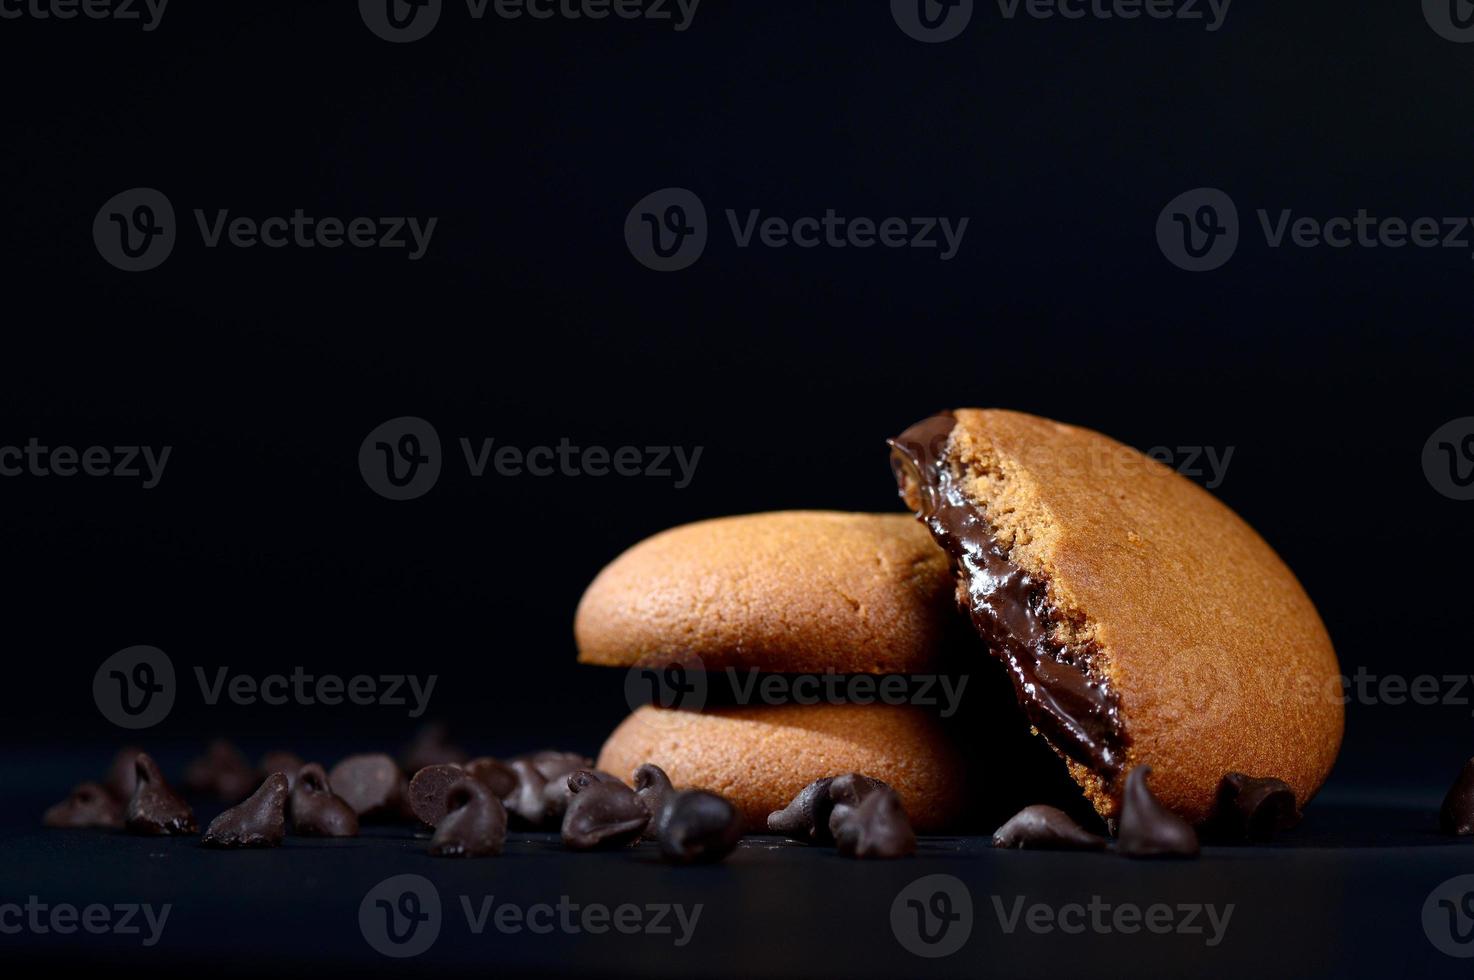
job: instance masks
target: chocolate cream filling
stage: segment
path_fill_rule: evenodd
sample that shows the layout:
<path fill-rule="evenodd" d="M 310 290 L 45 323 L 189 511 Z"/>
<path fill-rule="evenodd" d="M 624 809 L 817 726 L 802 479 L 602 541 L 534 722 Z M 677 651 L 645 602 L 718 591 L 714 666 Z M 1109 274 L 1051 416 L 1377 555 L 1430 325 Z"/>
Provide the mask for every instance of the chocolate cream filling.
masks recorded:
<path fill-rule="evenodd" d="M 918 516 L 948 555 L 960 586 L 958 599 L 991 651 L 1006 667 L 1026 717 L 1059 751 L 1112 781 L 1121 773 L 1125 745 L 1116 696 L 1092 665 L 1097 653 L 1091 644 L 1071 645 L 1058 638 L 1063 615 L 1050 599 L 1047 581 L 1031 575 L 1010 559 L 982 507 L 969 500 L 947 455 L 947 444 L 956 419 L 949 413 L 927 418 L 891 441 L 892 467 L 904 496 L 908 480 L 916 485 L 919 498 Z"/>

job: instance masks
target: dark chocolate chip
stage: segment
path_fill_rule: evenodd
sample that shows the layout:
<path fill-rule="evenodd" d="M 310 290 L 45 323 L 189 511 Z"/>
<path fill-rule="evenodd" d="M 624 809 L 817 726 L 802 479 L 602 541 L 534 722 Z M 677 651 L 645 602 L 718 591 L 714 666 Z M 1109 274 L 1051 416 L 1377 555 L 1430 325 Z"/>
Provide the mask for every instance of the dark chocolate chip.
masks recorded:
<path fill-rule="evenodd" d="M 504 846 L 507 829 L 507 812 L 490 788 L 478 778 L 464 776 L 449 787 L 446 798 L 447 811 L 437 826 L 429 847 L 430 855 L 446 857 L 480 857 L 500 854 Z"/>
<path fill-rule="evenodd" d="M 185 770 L 184 784 L 192 792 L 213 797 L 224 802 L 235 803 L 249 795 L 259 784 L 261 777 L 240 750 L 227 740 L 215 739 L 209 745 L 205 754 L 192 761 Z"/>
<path fill-rule="evenodd" d="M 717 794 L 702 790 L 669 791 L 652 821 L 662 858 L 668 862 L 682 864 L 719 862 L 734 850 L 743 835 L 743 822 L 740 814 L 730 802 Z M 656 767 L 643 765 L 642 770 Z"/>
<path fill-rule="evenodd" d="M 264 754 L 257 768 L 259 777 L 264 780 L 268 776 L 275 772 L 280 772 L 287 776 L 289 787 L 289 791 L 295 787 L 296 775 L 306 762 L 294 753 L 287 751 L 274 751 Z"/>
<path fill-rule="evenodd" d="M 422 825 L 433 829 L 446 814 L 448 792 L 451 786 L 467 776 L 465 770 L 455 764 L 437 764 L 421 768 L 410 781 L 408 796 L 410 809 Z"/>
<path fill-rule="evenodd" d="M 287 777 L 283 773 L 275 772 L 270 775 L 250 797 L 216 817 L 209 825 L 201 841 L 202 845 L 219 848 L 254 848 L 279 846 L 285 837 L 285 807 L 289 794 Z"/>
<path fill-rule="evenodd" d="M 592 782 L 621 782 L 616 776 L 599 770 L 589 769 L 576 769 L 562 777 L 550 779 L 544 786 L 543 797 L 545 808 L 545 822 L 556 823 L 560 821 L 566 811 L 570 796 Z"/>
<path fill-rule="evenodd" d="M 125 826 L 129 833 L 141 835 L 185 835 L 197 833 L 198 828 L 192 811 L 188 804 L 172 790 L 164 779 L 156 763 L 148 754 L 139 752 L 134 759 L 135 775 L 135 789 L 126 809 Z"/>
<path fill-rule="evenodd" d="M 513 761 L 525 761 L 531 763 L 545 781 L 550 781 L 560 778 L 575 770 L 594 768 L 594 761 L 578 753 L 548 749 L 516 756 Z"/>
<path fill-rule="evenodd" d="M 1162 805 L 1150 792 L 1146 781 L 1152 768 L 1142 765 L 1134 768 L 1127 775 L 1119 820 L 1118 852 L 1129 857 L 1197 857 L 1200 849 L 1197 834 L 1188 822 Z"/>
<path fill-rule="evenodd" d="M 492 757 L 484 756 L 472 760 L 463 767 L 467 775 L 479 779 L 489 787 L 497 798 L 501 800 L 515 791 L 518 781 L 517 773 L 506 764 Z"/>
<path fill-rule="evenodd" d="M 830 840 L 828 827 L 830 814 L 833 805 L 829 793 L 833 777 L 824 777 L 805 786 L 784 809 L 768 814 L 767 823 L 768 831 L 809 843 L 825 843 Z"/>
<path fill-rule="evenodd" d="M 401 752 L 400 765 L 404 772 L 415 773 L 428 766 L 448 764 L 461 765 L 467 761 L 468 755 L 462 748 L 452 742 L 447 726 L 439 722 L 432 722 L 422 726 Z"/>
<path fill-rule="evenodd" d="M 136 773 L 135 760 L 142 750 L 135 747 L 127 747 L 122 749 L 115 755 L 104 782 L 105 787 L 114 800 L 124 806 L 131 800 L 136 784 Z"/>
<path fill-rule="evenodd" d="M 653 764 L 648 763 L 640 766 L 633 772 L 633 780 L 637 795 L 645 804 L 651 816 L 651 821 L 644 833 L 644 838 L 653 839 L 657 836 L 659 820 L 665 801 L 674 791 L 668 776 L 663 769 Z"/>
<path fill-rule="evenodd" d="M 1003 848 L 1069 850 L 1099 850 L 1107 845 L 1106 839 L 1086 830 L 1061 809 L 1047 805 L 1032 805 L 1022 809 L 995 832 L 992 841 L 994 847 Z"/>
<path fill-rule="evenodd" d="M 518 780 L 514 791 L 503 798 L 503 802 L 511 817 L 521 826 L 533 829 L 541 828 L 549 818 L 544 795 L 547 782 L 531 761 L 524 759 L 514 759 L 508 764 Z"/>
<path fill-rule="evenodd" d="M 1293 790 L 1287 783 L 1275 778 L 1256 778 L 1235 772 L 1225 776 L 1219 786 L 1214 813 L 1205 831 L 1217 840 L 1240 842 L 1249 841 L 1260 842 L 1269 841 L 1277 833 L 1294 827 L 1301 819 Z"/>
<path fill-rule="evenodd" d="M 334 791 L 350 805 L 362 821 L 392 822 L 403 819 L 407 813 L 407 785 L 404 775 L 391 757 L 382 753 L 352 755 L 340 761 L 329 773 L 329 781 Z"/>
<path fill-rule="evenodd" d="M 898 794 L 883 784 L 877 783 L 861 791 L 858 804 L 836 801 L 830 817 L 830 829 L 839 853 L 844 856 L 858 858 L 896 858 L 915 854 L 916 838 Z M 831 785 L 831 797 L 835 793 Z"/>
<path fill-rule="evenodd" d="M 66 799 L 48 808 L 43 815 L 43 826 L 56 828 L 120 828 L 123 824 L 123 809 L 101 784 L 93 782 L 85 782 L 75 787 Z"/>
<path fill-rule="evenodd" d="M 321 837 L 356 837 L 359 832 L 359 822 L 355 810 L 333 791 L 327 775 L 322 766 L 316 763 L 303 765 L 298 771 L 290 793 L 290 808 L 294 833 L 304 836 Z"/>
<path fill-rule="evenodd" d="M 829 799 L 836 805 L 846 805 L 857 806 L 872 793 L 880 789 L 891 789 L 886 783 L 859 773 L 848 773 L 834 778 L 829 787 Z"/>
<path fill-rule="evenodd" d="M 1474 834 L 1474 759 L 1470 759 L 1465 765 L 1443 801 L 1440 812 L 1440 829 L 1447 834 L 1465 836 Z"/>
<path fill-rule="evenodd" d="M 633 843 L 639 839 L 650 819 L 648 810 L 632 789 L 620 781 L 601 781 L 592 773 L 587 773 L 588 779 L 571 794 L 561 828 L 563 842 L 570 848 L 583 850 L 601 847 L 615 848 Z M 569 776 L 570 784 L 574 781 L 581 773 Z"/>

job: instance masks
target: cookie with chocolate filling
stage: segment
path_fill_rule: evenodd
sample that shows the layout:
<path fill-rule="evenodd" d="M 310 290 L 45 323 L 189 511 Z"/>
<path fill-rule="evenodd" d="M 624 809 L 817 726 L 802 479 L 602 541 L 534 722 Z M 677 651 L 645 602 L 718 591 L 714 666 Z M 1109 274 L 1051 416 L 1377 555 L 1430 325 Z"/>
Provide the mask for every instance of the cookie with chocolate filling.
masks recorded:
<path fill-rule="evenodd" d="M 820 704 L 808 705 L 750 706 L 718 708 L 699 713 L 644 706 L 626 719 L 606 741 L 598 758 L 598 768 L 624 776 L 647 762 L 659 766 L 679 789 L 705 789 L 727 798 L 740 810 L 746 831 L 766 834 L 768 814 L 784 809 L 802 788 L 820 778 L 858 772 L 882 781 L 896 791 L 917 832 L 933 832 L 946 828 L 962 807 L 963 767 L 956 749 L 932 714 L 914 706 L 878 704 Z"/>
<path fill-rule="evenodd" d="M 775 672 L 905 673 L 933 670 L 941 638 L 955 629 L 947 559 L 923 528 L 904 516 L 825 512 L 780 512 L 715 519 L 674 528 L 636 544 L 600 572 L 581 599 L 574 622 L 580 662 L 625 668 L 665 657 L 684 661 L 694 654 L 707 670 L 755 668 Z"/>
<path fill-rule="evenodd" d="M 1323 783 L 1339 750 L 1343 722 L 1336 655 L 1317 611 L 1288 567 L 1250 526 L 1205 490 L 1160 463 L 1099 433 L 1016 412 L 964 408 L 920 422 L 892 441 L 892 464 L 902 496 L 952 560 L 958 602 L 1009 675 L 1027 719 L 1066 763 L 1071 775 L 1103 818 L 1118 816 L 1126 771 L 1151 765 L 1153 794 L 1168 808 L 1197 824 L 1211 816 L 1220 782 L 1230 771 L 1263 774 L 1285 781 L 1302 807 Z"/>

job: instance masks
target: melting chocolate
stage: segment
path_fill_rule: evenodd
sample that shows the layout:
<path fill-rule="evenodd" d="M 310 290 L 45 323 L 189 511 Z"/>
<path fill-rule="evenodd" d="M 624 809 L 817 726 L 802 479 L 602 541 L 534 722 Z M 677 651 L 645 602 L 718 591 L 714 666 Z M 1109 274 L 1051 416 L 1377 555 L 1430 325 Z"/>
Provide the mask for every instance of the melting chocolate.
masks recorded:
<path fill-rule="evenodd" d="M 169 786 L 163 777 L 156 762 L 146 753 L 138 752 L 134 759 L 135 789 L 126 809 L 125 826 L 129 833 L 141 835 L 187 835 L 197 833 L 197 824 L 191 809 Z"/>
<path fill-rule="evenodd" d="M 1125 740 L 1115 696 L 1104 677 L 1093 669 L 1094 648 L 1070 645 L 1058 639 L 1062 616 L 1049 597 L 1047 583 L 1022 570 L 1000 545 L 984 510 L 968 498 L 947 455 L 947 442 L 957 420 L 949 413 L 922 421 L 891 441 L 892 467 L 904 498 L 911 487 L 919 503 L 917 515 L 948 555 L 959 582 L 959 599 L 964 602 L 977 631 L 1006 667 L 1028 720 L 1065 754 L 1110 778 L 1118 777 L 1123 761 Z"/>
<path fill-rule="evenodd" d="M 830 829 L 838 851 L 842 856 L 865 859 L 888 859 L 912 855 L 916 849 L 916 837 L 898 795 L 885 784 L 872 781 L 872 785 L 862 790 L 858 804 L 836 801 L 830 817 Z"/>
<path fill-rule="evenodd" d="M 1301 819 L 1293 789 L 1283 781 L 1273 778 L 1256 778 L 1235 772 L 1225 776 L 1219 786 L 1214 813 L 1204 832 L 1224 842 L 1268 842 L 1277 833 L 1294 827 Z"/>
<path fill-rule="evenodd" d="M 652 819 L 662 859 L 675 864 L 709 863 L 721 861 L 736 848 L 743 835 L 742 816 L 729 801 L 717 794 L 702 790 L 671 791 Z M 642 765 L 641 770 L 657 767 Z"/>
<path fill-rule="evenodd" d="M 1474 759 L 1470 759 L 1464 766 L 1459 776 L 1444 799 L 1440 812 L 1440 827 L 1443 833 L 1464 836 L 1474 834 Z"/>
<path fill-rule="evenodd" d="M 119 804 L 102 785 L 94 782 L 85 782 L 75 787 L 66 799 L 48 808 L 43 815 L 43 826 L 55 828 L 119 828 L 123 826 L 123 811 Z"/>
<path fill-rule="evenodd" d="M 312 763 L 300 767 L 290 792 L 289 803 L 294 833 L 304 836 L 319 837 L 356 837 L 360 831 L 358 817 L 352 806 L 333 792 L 327 775 L 320 764 Z"/>
<path fill-rule="evenodd" d="M 253 794 L 240 804 L 225 811 L 210 823 L 201 841 L 202 846 L 221 848 L 251 848 L 280 846 L 285 836 L 285 807 L 289 792 L 287 778 L 283 773 L 277 772 L 270 775 Z"/>
<path fill-rule="evenodd" d="M 1197 834 L 1188 822 L 1162 805 L 1149 790 L 1147 780 L 1152 768 L 1140 764 L 1127 774 L 1119 820 L 1118 839 L 1118 853 L 1130 857 L 1197 857 L 1200 849 Z"/>
<path fill-rule="evenodd" d="M 1031 805 L 1021 810 L 994 833 L 992 843 L 995 848 L 1074 850 L 1101 850 L 1107 845 L 1106 839 L 1086 830 L 1061 809 L 1047 805 Z"/>
<path fill-rule="evenodd" d="M 474 857 L 493 856 L 502 853 L 507 831 L 507 812 L 490 787 L 476 777 L 464 776 L 449 787 L 446 797 L 446 813 L 437 826 L 429 847 L 430 855 L 445 857 Z"/>

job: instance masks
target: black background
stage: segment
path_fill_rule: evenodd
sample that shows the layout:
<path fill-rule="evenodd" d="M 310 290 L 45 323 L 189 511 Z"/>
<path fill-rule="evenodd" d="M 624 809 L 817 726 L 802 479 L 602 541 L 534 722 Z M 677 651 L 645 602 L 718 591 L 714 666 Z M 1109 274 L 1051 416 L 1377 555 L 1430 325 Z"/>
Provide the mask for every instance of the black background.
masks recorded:
<path fill-rule="evenodd" d="M 897 509 L 883 439 L 942 406 L 1006 406 L 1089 426 L 1138 447 L 1235 447 L 1220 495 L 1279 549 L 1321 609 L 1347 674 L 1467 674 L 1470 506 L 1441 497 L 1424 478 L 1419 455 L 1435 427 L 1470 412 L 1471 249 L 1269 249 L 1254 214 L 1473 216 L 1467 95 L 1474 49 L 1438 38 L 1416 4 L 1236 3 L 1215 34 L 1200 22 L 1004 20 L 986 3 L 961 39 L 923 46 L 901 33 L 883 4 L 703 2 L 687 32 L 664 23 L 473 20 L 454 2 L 427 40 L 392 46 L 368 32 L 351 4 L 172 4 L 157 32 L 114 22 L 0 20 L 5 152 L 0 157 L 5 345 L 0 444 L 173 446 L 158 488 L 115 479 L 0 479 L 0 531 L 6 556 L 7 772 L 24 772 L 27 754 L 117 742 L 91 700 L 92 672 L 115 649 L 153 643 L 181 669 L 439 674 L 432 710 L 476 748 L 505 753 L 553 741 L 590 751 L 626 711 L 619 673 L 576 666 L 570 626 L 578 596 L 602 564 L 645 535 L 691 519 L 780 508 Z M 1328 794 L 1436 796 L 1474 746 L 1468 705 L 1350 705 L 1344 750 Z M 253 747 L 400 743 L 416 726 L 400 709 L 203 706 L 189 677 L 173 715 L 144 742 L 185 748 L 224 732 Z M 409 263 L 403 251 L 204 248 L 192 209 L 265 217 L 301 208 L 315 215 L 439 217 L 427 256 Z M 736 248 L 724 209 L 797 217 L 833 208 L 846 215 L 970 217 L 959 256 L 943 263 L 935 251 Z M 520 445 L 703 447 L 695 480 L 468 477 L 455 441 L 462 436 Z M 380 422 L 406 414 L 430 420 L 446 445 L 445 473 L 426 497 L 397 504 L 374 495 L 357 472 L 358 444 Z M 90 226 L 104 200 L 137 185 L 163 190 L 180 216 L 180 242 L 161 269 L 130 276 L 98 257 Z M 622 226 L 635 201 L 667 185 L 695 190 L 712 216 L 712 243 L 692 269 L 658 275 L 630 257 Z M 1191 275 L 1166 262 L 1153 237 L 1158 212 L 1181 191 L 1220 186 L 1238 203 L 1244 239 L 1225 268 Z"/>

